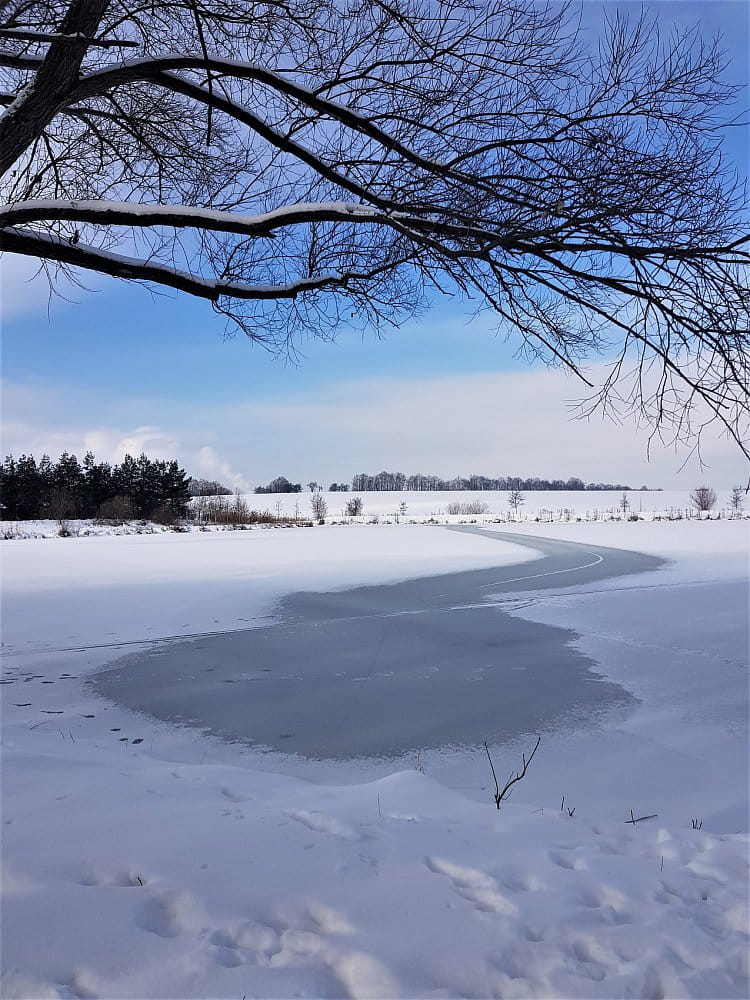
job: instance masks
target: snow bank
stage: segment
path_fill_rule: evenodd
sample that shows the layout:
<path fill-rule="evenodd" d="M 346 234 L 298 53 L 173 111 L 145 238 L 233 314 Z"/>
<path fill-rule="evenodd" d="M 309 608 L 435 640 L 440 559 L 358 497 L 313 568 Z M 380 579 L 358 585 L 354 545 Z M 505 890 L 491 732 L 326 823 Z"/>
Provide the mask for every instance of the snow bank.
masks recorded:
<path fill-rule="evenodd" d="M 667 829 L 657 821 L 606 823 L 579 807 L 572 817 L 550 802 L 536 808 L 473 803 L 413 770 L 352 787 L 319 786 L 229 766 L 175 764 L 147 751 L 47 737 L 25 751 L 14 750 L 5 810 L 4 997 L 410 997 L 499 996 L 508 997 L 747 996 L 746 837 Z"/>
<path fill-rule="evenodd" d="M 233 626 L 240 618 L 256 618 L 283 590 L 350 585 L 487 565 L 516 556 L 498 541 L 428 527 L 332 527 L 286 531 L 3 542 L 4 642 L 2 701 L 3 997 L 542 997 L 746 997 L 748 993 L 748 839 L 735 824 L 747 791 L 747 673 L 732 644 L 737 632 L 737 552 L 747 552 L 747 534 L 742 522 L 692 523 L 673 533 L 670 524 L 565 525 L 587 542 L 650 550 L 675 559 L 669 569 L 595 593 L 551 592 L 507 601 L 506 610 L 579 628 L 582 648 L 596 647 L 602 672 L 621 677 L 644 701 L 635 717 L 582 733 L 546 733 L 527 776 L 499 813 L 492 803 L 491 777 L 482 747 L 453 759 L 418 759 L 372 781 L 334 767 L 303 780 L 286 759 L 210 742 L 188 729 L 174 729 L 93 699 L 82 677 L 114 654 L 111 649 L 38 650 Z M 521 745 L 492 750 L 502 776 L 520 763 Z M 630 809 L 657 816 L 629 825 Z"/>

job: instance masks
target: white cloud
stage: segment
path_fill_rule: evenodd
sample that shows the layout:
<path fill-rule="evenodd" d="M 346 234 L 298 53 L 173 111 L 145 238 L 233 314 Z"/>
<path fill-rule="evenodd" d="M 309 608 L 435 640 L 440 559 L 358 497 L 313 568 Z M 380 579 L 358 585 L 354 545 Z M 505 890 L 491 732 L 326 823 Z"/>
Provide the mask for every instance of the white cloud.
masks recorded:
<path fill-rule="evenodd" d="M 120 463 L 126 454 L 137 456 L 143 452 L 152 458 L 175 459 L 193 476 L 219 480 L 229 486 L 245 491 L 250 488 L 247 479 L 233 467 L 231 461 L 212 445 L 204 442 L 213 436 L 207 432 L 202 441 L 191 432 L 181 433 L 150 425 L 137 426 L 126 430 L 110 427 L 97 427 L 91 428 L 71 426 L 52 430 L 44 426 L 24 421 L 11 420 L 3 420 L 2 455 L 28 453 L 38 458 L 45 453 L 55 459 L 64 451 L 75 454 L 81 459 L 87 451 L 92 451 L 99 460 Z M 17 385 L 13 394 L 15 405 L 24 396 Z M 34 400 L 37 390 L 31 387 L 28 397 L 29 401 Z M 3 410 L 8 411 L 7 400 L 4 393 Z"/>
<path fill-rule="evenodd" d="M 235 471 L 227 460 L 222 458 L 212 446 L 206 445 L 197 450 L 195 466 L 196 476 L 212 480 L 217 480 L 224 484 L 243 491 L 248 491 L 250 487 L 245 477 Z"/>
<path fill-rule="evenodd" d="M 108 461 L 120 461 L 125 452 L 178 459 L 189 472 L 245 490 L 282 474 L 295 481 L 349 481 L 356 472 L 398 471 L 431 473 L 447 477 L 472 474 L 537 476 L 566 479 L 573 474 L 587 481 L 604 481 L 672 488 L 691 488 L 704 479 L 720 490 L 747 480 L 748 470 L 736 446 L 721 436 L 706 437 L 703 444 L 704 472 L 694 457 L 680 470 L 687 454 L 654 442 L 647 462 L 648 433 L 629 421 L 619 425 L 598 415 L 588 420 L 571 419 L 571 402 L 582 395 L 580 385 L 560 372 L 532 370 L 501 374 L 469 374 L 421 379 L 377 378 L 342 382 L 311 392 L 247 401 L 230 401 L 220 406 L 196 406 L 193 401 L 165 404 L 159 399 L 93 397 L 79 400 L 74 392 L 42 383 L 4 384 L 3 453 L 59 454 L 64 448 L 81 456 L 89 449 Z M 590 372 L 600 378 L 603 368 Z"/>
<path fill-rule="evenodd" d="M 391 379 L 362 380 L 339 385 L 318 396 L 244 404 L 229 411 L 223 418 L 225 446 L 231 450 L 228 436 L 235 425 L 252 426 L 257 430 L 251 443 L 244 448 L 257 472 L 269 477 L 281 472 L 297 479 L 328 477 L 348 479 L 354 472 L 385 469 L 453 476 L 457 474 L 517 475 L 562 478 L 577 474 L 588 481 L 618 481 L 637 485 L 686 486 L 702 475 L 697 459 L 691 459 L 683 473 L 678 472 L 688 453 L 654 442 L 647 462 L 648 433 L 629 420 L 620 425 L 597 414 L 587 420 L 572 419 L 572 402 L 582 396 L 581 385 L 560 372 L 539 370 L 499 374 L 446 376 L 418 381 Z M 713 436 L 705 438 L 702 455 L 718 485 L 730 485 L 746 476 L 738 449 L 724 438 Z"/>

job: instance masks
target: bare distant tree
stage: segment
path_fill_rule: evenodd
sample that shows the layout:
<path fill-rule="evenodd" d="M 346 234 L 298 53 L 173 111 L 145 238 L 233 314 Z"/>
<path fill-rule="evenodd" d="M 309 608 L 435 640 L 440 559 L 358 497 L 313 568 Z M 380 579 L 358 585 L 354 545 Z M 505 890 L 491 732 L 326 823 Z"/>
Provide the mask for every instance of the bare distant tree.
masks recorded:
<path fill-rule="evenodd" d="M 308 489 L 311 493 L 317 491 L 321 490 L 322 488 L 316 481 L 311 481 L 307 483 Z"/>
<path fill-rule="evenodd" d="M 314 518 L 320 521 L 326 518 L 328 510 L 327 501 L 321 492 L 314 492 L 311 498 L 311 507 Z"/>
<path fill-rule="evenodd" d="M 745 496 L 746 491 L 741 487 L 733 487 L 730 499 L 730 505 L 734 514 L 738 516 L 743 509 Z"/>
<path fill-rule="evenodd" d="M 623 492 L 620 499 L 619 503 L 619 507 L 623 514 L 623 516 L 626 514 L 630 507 L 630 502 L 626 492 Z"/>
<path fill-rule="evenodd" d="M 237 0 L 11 0 L 0 4 L 0 175 L 0 249 L 42 260 L 48 272 L 88 270 L 200 296 L 251 338 L 287 350 L 295 332 L 331 337 L 339 327 L 396 324 L 420 312 L 438 295 L 462 297 L 494 317 L 499 331 L 516 337 L 527 356 L 569 368 L 591 387 L 591 402 L 639 411 L 656 429 L 671 425 L 676 438 L 692 440 L 706 419 L 718 420 L 744 451 L 750 379 L 747 200 L 720 149 L 736 92 L 723 81 L 724 57 L 696 28 L 661 34 L 649 12 L 608 16 L 599 45 L 587 45 L 575 6 L 531 0 L 277 0 L 262 4 Z M 584 362 L 600 355 L 616 359 L 596 387 L 588 379 Z"/>
<path fill-rule="evenodd" d="M 231 495 L 232 491 L 223 484 L 217 481 L 191 477 L 188 483 L 188 489 L 191 497 L 206 496 Z"/>
<path fill-rule="evenodd" d="M 361 497 L 352 497 L 346 504 L 344 510 L 346 516 L 360 516 L 363 512 L 363 501 Z"/>
<path fill-rule="evenodd" d="M 513 510 L 515 516 L 517 516 L 520 508 L 525 502 L 525 496 L 519 491 L 513 491 L 509 494 L 507 502 Z"/>
<path fill-rule="evenodd" d="M 694 489 L 690 495 L 690 501 L 693 507 L 700 512 L 706 512 L 712 510 L 717 502 L 717 494 L 712 488 L 705 486 L 701 486 Z"/>

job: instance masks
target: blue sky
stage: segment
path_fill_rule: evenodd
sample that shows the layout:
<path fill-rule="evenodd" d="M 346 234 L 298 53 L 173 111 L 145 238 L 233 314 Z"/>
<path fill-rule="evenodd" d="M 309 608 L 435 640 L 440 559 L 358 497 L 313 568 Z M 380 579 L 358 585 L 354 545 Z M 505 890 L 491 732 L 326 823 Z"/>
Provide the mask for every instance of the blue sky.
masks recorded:
<path fill-rule="evenodd" d="M 74 302 L 48 298 L 45 282 L 29 281 L 29 263 L 5 258 L 0 280 L 2 295 L 3 452 L 76 450 L 79 455 L 90 446 L 103 458 L 118 459 L 125 449 L 177 455 L 192 473 L 222 476 L 233 484 L 254 486 L 280 474 L 302 480 L 347 480 L 356 472 L 389 468 L 449 475 L 473 473 L 566 476 L 688 487 L 705 477 L 724 489 L 746 476 L 742 460 L 724 440 L 707 441 L 703 456 L 710 467 L 704 475 L 693 461 L 680 473 L 685 454 L 655 446 L 646 462 L 646 434 L 627 424 L 571 422 L 568 401 L 581 396 L 580 388 L 559 374 L 530 369 L 514 355 L 518 345 L 495 336 L 489 319 L 472 320 L 459 303 L 442 301 L 418 323 L 409 323 L 380 340 L 341 330 L 336 343 L 302 342 L 298 364 L 276 357 L 239 336 L 226 340 L 224 323 L 208 306 L 182 295 L 154 296 L 142 287 L 87 276 L 92 292 L 77 291 Z M 748 82 L 748 3 L 731 0 L 665 2 L 646 6 L 657 11 L 664 25 L 700 22 L 707 37 L 721 31 L 731 60 L 730 79 Z M 742 170 L 746 172 L 748 132 L 735 129 L 727 147 Z M 606 5 L 586 3 L 584 21 L 596 26 Z"/>

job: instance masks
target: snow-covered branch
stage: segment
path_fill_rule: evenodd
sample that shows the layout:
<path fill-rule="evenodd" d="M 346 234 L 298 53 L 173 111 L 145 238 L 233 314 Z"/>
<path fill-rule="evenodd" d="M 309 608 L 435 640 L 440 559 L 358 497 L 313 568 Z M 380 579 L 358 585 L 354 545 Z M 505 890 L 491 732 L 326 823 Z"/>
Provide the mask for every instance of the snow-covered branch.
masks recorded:
<path fill-rule="evenodd" d="M 345 284 L 348 278 L 333 274 L 322 274 L 288 283 L 269 285 L 251 284 L 218 278 L 207 278 L 150 260 L 116 254 L 88 245 L 71 242 L 45 234 L 38 234 L 23 230 L 0 228 L 0 252 L 10 252 L 49 260 L 130 280 L 150 282 L 169 287 L 215 302 L 225 296 L 245 300 L 273 300 L 287 298 L 293 299 L 302 293 Z"/>

